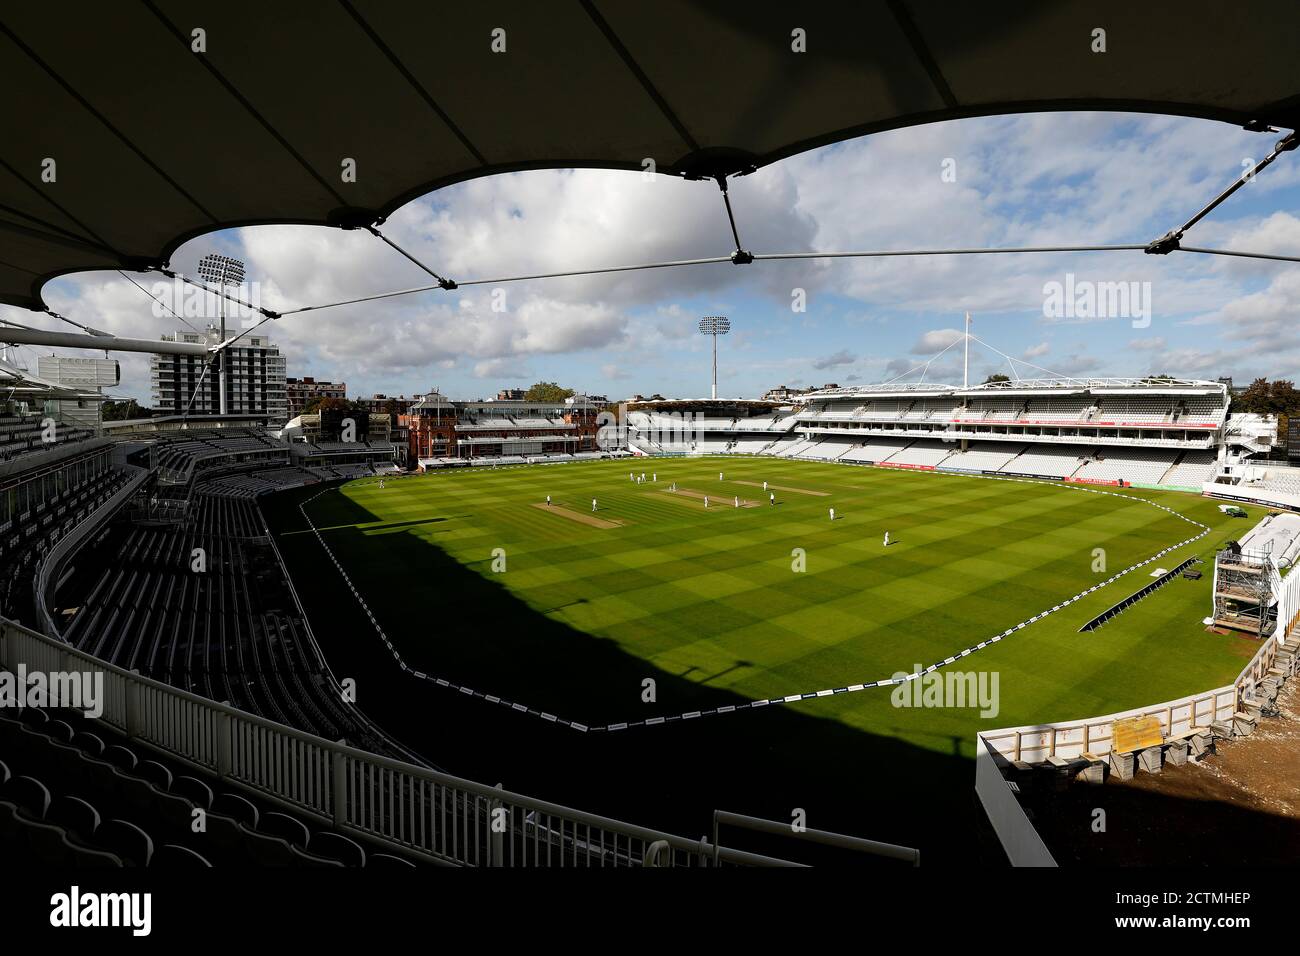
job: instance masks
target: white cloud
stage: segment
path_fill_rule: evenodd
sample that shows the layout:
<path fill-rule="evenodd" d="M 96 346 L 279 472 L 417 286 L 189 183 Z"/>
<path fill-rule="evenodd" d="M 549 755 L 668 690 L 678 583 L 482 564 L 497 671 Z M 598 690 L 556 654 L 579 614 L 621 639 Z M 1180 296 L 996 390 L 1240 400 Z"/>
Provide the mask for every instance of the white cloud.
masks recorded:
<path fill-rule="evenodd" d="M 870 379 L 903 372 L 918 316 L 930 327 L 957 320 L 961 313 L 1026 317 L 1025 326 L 1001 328 L 1004 349 L 1032 360 L 1049 354 L 1041 313 L 1043 283 L 1071 273 L 1097 281 L 1151 281 L 1153 294 L 1152 338 L 1133 339 L 1128 321 L 1090 324 L 1086 342 L 1051 363 L 1060 371 L 1161 369 L 1184 374 L 1284 373 L 1299 366 L 1300 275 L 1293 266 L 1192 255 L 1150 256 L 1130 253 L 859 259 L 709 265 L 462 287 L 289 316 L 265 327 L 290 357 L 290 374 L 344 378 L 390 392 L 426 386 L 431 375 L 494 377 L 527 369 L 541 359 L 569 359 L 574 380 L 600 374 L 606 383 L 634 377 L 642 389 L 696 388 L 708 375 L 707 345 L 694 331 L 699 314 L 732 314 L 738 329 L 722 346 L 723 374 L 749 391 L 760 391 L 767 377 L 852 364 Z M 1215 123 L 1173 118 L 1095 114 L 1034 114 L 960 121 L 884 133 L 792 158 L 733 182 L 731 194 L 743 244 L 753 252 L 921 248 L 1147 241 L 1183 219 L 1239 173 L 1242 155 L 1260 154 L 1273 140 Z M 410 204 L 390 218 L 383 231 L 440 274 L 461 280 L 729 254 L 733 245 L 716 185 L 620 171 L 576 170 L 515 173 L 462 184 Z M 271 308 L 323 303 L 433 283 L 428 275 L 365 232 L 261 225 L 194 240 L 176 252 L 174 267 L 191 274 L 199 255 L 213 249 L 242 257 Z M 1291 253 L 1300 248 L 1300 219 L 1289 213 L 1254 213 L 1261 199 L 1271 209 L 1300 182 L 1297 164 L 1279 162 L 1188 235 L 1187 244 Z M 52 307 L 106 331 L 152 339 L 180 323 L 153 315 L 151 301 L 112 272 L 61 279 L 46 289 Z M 147 359 L 122 355 L 124 392 L 148 399 Z M 910 348 L 913 355 L 932 355 L 961 336 L 955 328 L 931 328 Z M 36 327 L 67 328 L 49 317 L 0 308 L 0 314 Z M 806 289 L 809 312 L 791 323 L 790 292 Z M 941 162 L 956 160 L 956 183 L 942 181 Z M 503 291 L 506 311 L 492 311 L 496 289 Z M 870 345 L 858 337 L 870 322 Z"/>
<path fill-rule="evenodd" d="M 819 370 L 824 370 L 846 365 L 851 365 L 856 361 L 856 357 L 851 353 L 846 350 L 841 350 L 833 354 L 813 361 L 812 367 Z"/>
<path fill-rule="evenodd" d="M 918 355 L 929 355 L 947 348 L 963 338 L 964 333 L 960 330 L 951 328 L 931 330 L 923 334 L 911 348 L 911 353 Z"/>

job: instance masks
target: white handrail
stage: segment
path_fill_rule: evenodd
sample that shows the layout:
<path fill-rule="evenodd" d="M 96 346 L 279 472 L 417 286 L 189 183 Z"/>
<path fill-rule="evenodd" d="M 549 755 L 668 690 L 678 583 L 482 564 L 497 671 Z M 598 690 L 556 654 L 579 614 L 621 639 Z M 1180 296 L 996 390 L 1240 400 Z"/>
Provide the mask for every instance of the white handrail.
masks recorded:
<path fill-rule="evenodd" d="M 779 860 L 686 838 L 563 806 L 336 743 L 199 696 L 105 662 L 78 649 L 0 617 L 0 666 L 14 672 L 21 664 L 30 672 L 91 672 L 104 674 L 104 722 L 119 732 L 168 756 L 345 832 L 356 833 L 403 853 L 452 864 L 520 866 L 547 865 L 640 866 L 649 847 L 660 840 L 668 845 L 669 866 L 703 866 L 712 864 L 771 865 Z"/>

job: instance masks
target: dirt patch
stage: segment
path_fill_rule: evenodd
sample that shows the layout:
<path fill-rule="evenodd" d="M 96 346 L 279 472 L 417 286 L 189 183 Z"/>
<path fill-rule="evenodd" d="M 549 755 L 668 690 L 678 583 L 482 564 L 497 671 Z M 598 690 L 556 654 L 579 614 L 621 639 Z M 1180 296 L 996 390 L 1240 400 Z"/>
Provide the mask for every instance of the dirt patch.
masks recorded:
<path fill-rule="evenodd" d="M 1280 716 L 1262 718 L 1253 734 L 1216 743 L 1216 754 L 1199 763 L 1164 768 L 1159 775 L 1141 774 L 1121 786 L 1188 799 L 1226 801 L 1263 812 L 1280 814 L 1300 821 L 1300 679 L 1292 678 L 1285 684 L 1276 701 Z"/>
<path fill-rule="evenodd" d="M 768 491 L 780 491 L 813 496 L 825 497 L 830 496 L 829 492 L 818 491 L 790 486 L 777 485 L 768 483 Z M 759 487 L 762 487 L 762 483 L 752 481 L 736 480 L 735 483 Z"/>
<path fill-rule="evenodd" d="M 678 488 L 675 492 L 665 489 L 664 493 L 680 501 L 691 503 L 692 499 L 699 502 L 702 509 L 704 500 L 707 496 L 710 502 L 710 508 L 735 508 L 735 496 L 707 494 L 698 490 Z M 759 507 L 758 503 L 741 499 L 740 508 L 750 508 Z"/>
<path fill-rule="evenodd" d="M 1198 761 L 1179 766 L 1165 765 L 1158 774 L 1140 772 L 1131 780 L 1092 787 L 1076 782 L 1062 792 L 1033 798 L 1035 822 L 1059 862 L 1092 865 L 1199 865 L 1224 864 L 1291 865 L 1300 857 L 1300 677 L 1288 680 L 1276 701 L 1278 716 L 1265 716 L 1251 735 L 1216 742 L 1215 752 Z M 1106 832 L 1097 832 L 1093 825 L 1097 808 L 1106 810 Z"/>
<path fill-rule="evenodd" d="M 544 503 L 534 503 L 533 506 L 549 513 L 555 514 L 583 524 L 603 529 L 610 529 L 624 526 L 625 522 L 616 520 L 611 520 L 598 517 L 594 514 L 580 512 L 556 505 L 548 505 Z"/>

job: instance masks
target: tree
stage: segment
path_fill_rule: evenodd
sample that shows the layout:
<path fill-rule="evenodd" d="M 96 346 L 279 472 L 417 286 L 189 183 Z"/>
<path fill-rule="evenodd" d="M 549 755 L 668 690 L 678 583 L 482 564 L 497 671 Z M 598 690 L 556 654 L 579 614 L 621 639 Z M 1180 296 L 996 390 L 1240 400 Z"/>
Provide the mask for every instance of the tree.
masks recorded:
<path fill-rule="evenodd" d="M 525 393 L 525 400 L 532 402 L 548 403 L 555 402 L 561 402 L 565 399 L 571 397 L 575 394 L 574 389 L 564 388 L 553 382 L 538 382 L 531 386 Z"/>
<path fill-rule="evenodd" d="M 327 397 L 320 400 L 315 410 L 319 412 L 336 411 L 356 417 L 363 417 L 368 415 L 368 409 L 360 403 L 353 400 L 342 398 Z"/>
<path fill-rule="evenodd" d="M 1291 380 L 1275 380 L 1270 386 L 1270 404 L 1273 410 L 1281 415 L 1294 410 L 1300 410 L 1300 394 Z"/>
<path fill-rule="evenodd" d="M 1248 385 L 1236 398 L 1237 410 L 1245 413 L 1266 414 L 1270 413 L 1270 385 L 1266 378 L 1257 378 Z"/>
<path fill-rule="evenodd" d="M 1275 444 L 1284 447 L 1288 441 L 1289 420 L 1292 415 L 1300 414 L 1300 393 L 1292 380 L 1278 380 L 1271 382 L 1264 378 L 1257 378 L 1231 400 L 1230 411 L 1237 413 L 1277 416 L 1278 426 Z"/>
<path fill-rule="evenodd" d="M 1009 382 L 1010 378 L 1006 374 L 1000 373 L 993 373 L 986 378 L 983 384 L 987 384 L 1003 382 Z"/>
<path fill-rule="evenodd" d="M 108 400 L 102 403 L 102 418 L 106 421 L 119 421 L 150 417 L 150 410 L 139 405 L 137 401 L 133 399 L 125 400 Z"/>

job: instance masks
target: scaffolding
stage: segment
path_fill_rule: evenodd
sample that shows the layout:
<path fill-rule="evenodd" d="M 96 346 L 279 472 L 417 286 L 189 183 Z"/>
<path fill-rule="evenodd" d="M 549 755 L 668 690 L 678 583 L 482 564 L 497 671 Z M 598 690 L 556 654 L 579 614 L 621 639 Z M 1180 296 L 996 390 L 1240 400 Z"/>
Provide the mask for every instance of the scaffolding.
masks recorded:
<path fill-rule="evenodd" d="M 1276 618 L 1281 577 L 1269 547 L 1263 550 L 1243 550 L 1231 542 L 1228 547 L 1216 554 L 1213 597 L 1213 621 L 1215 625 L 1243 631 L 1262 637 L 1272 632 Z"/>

